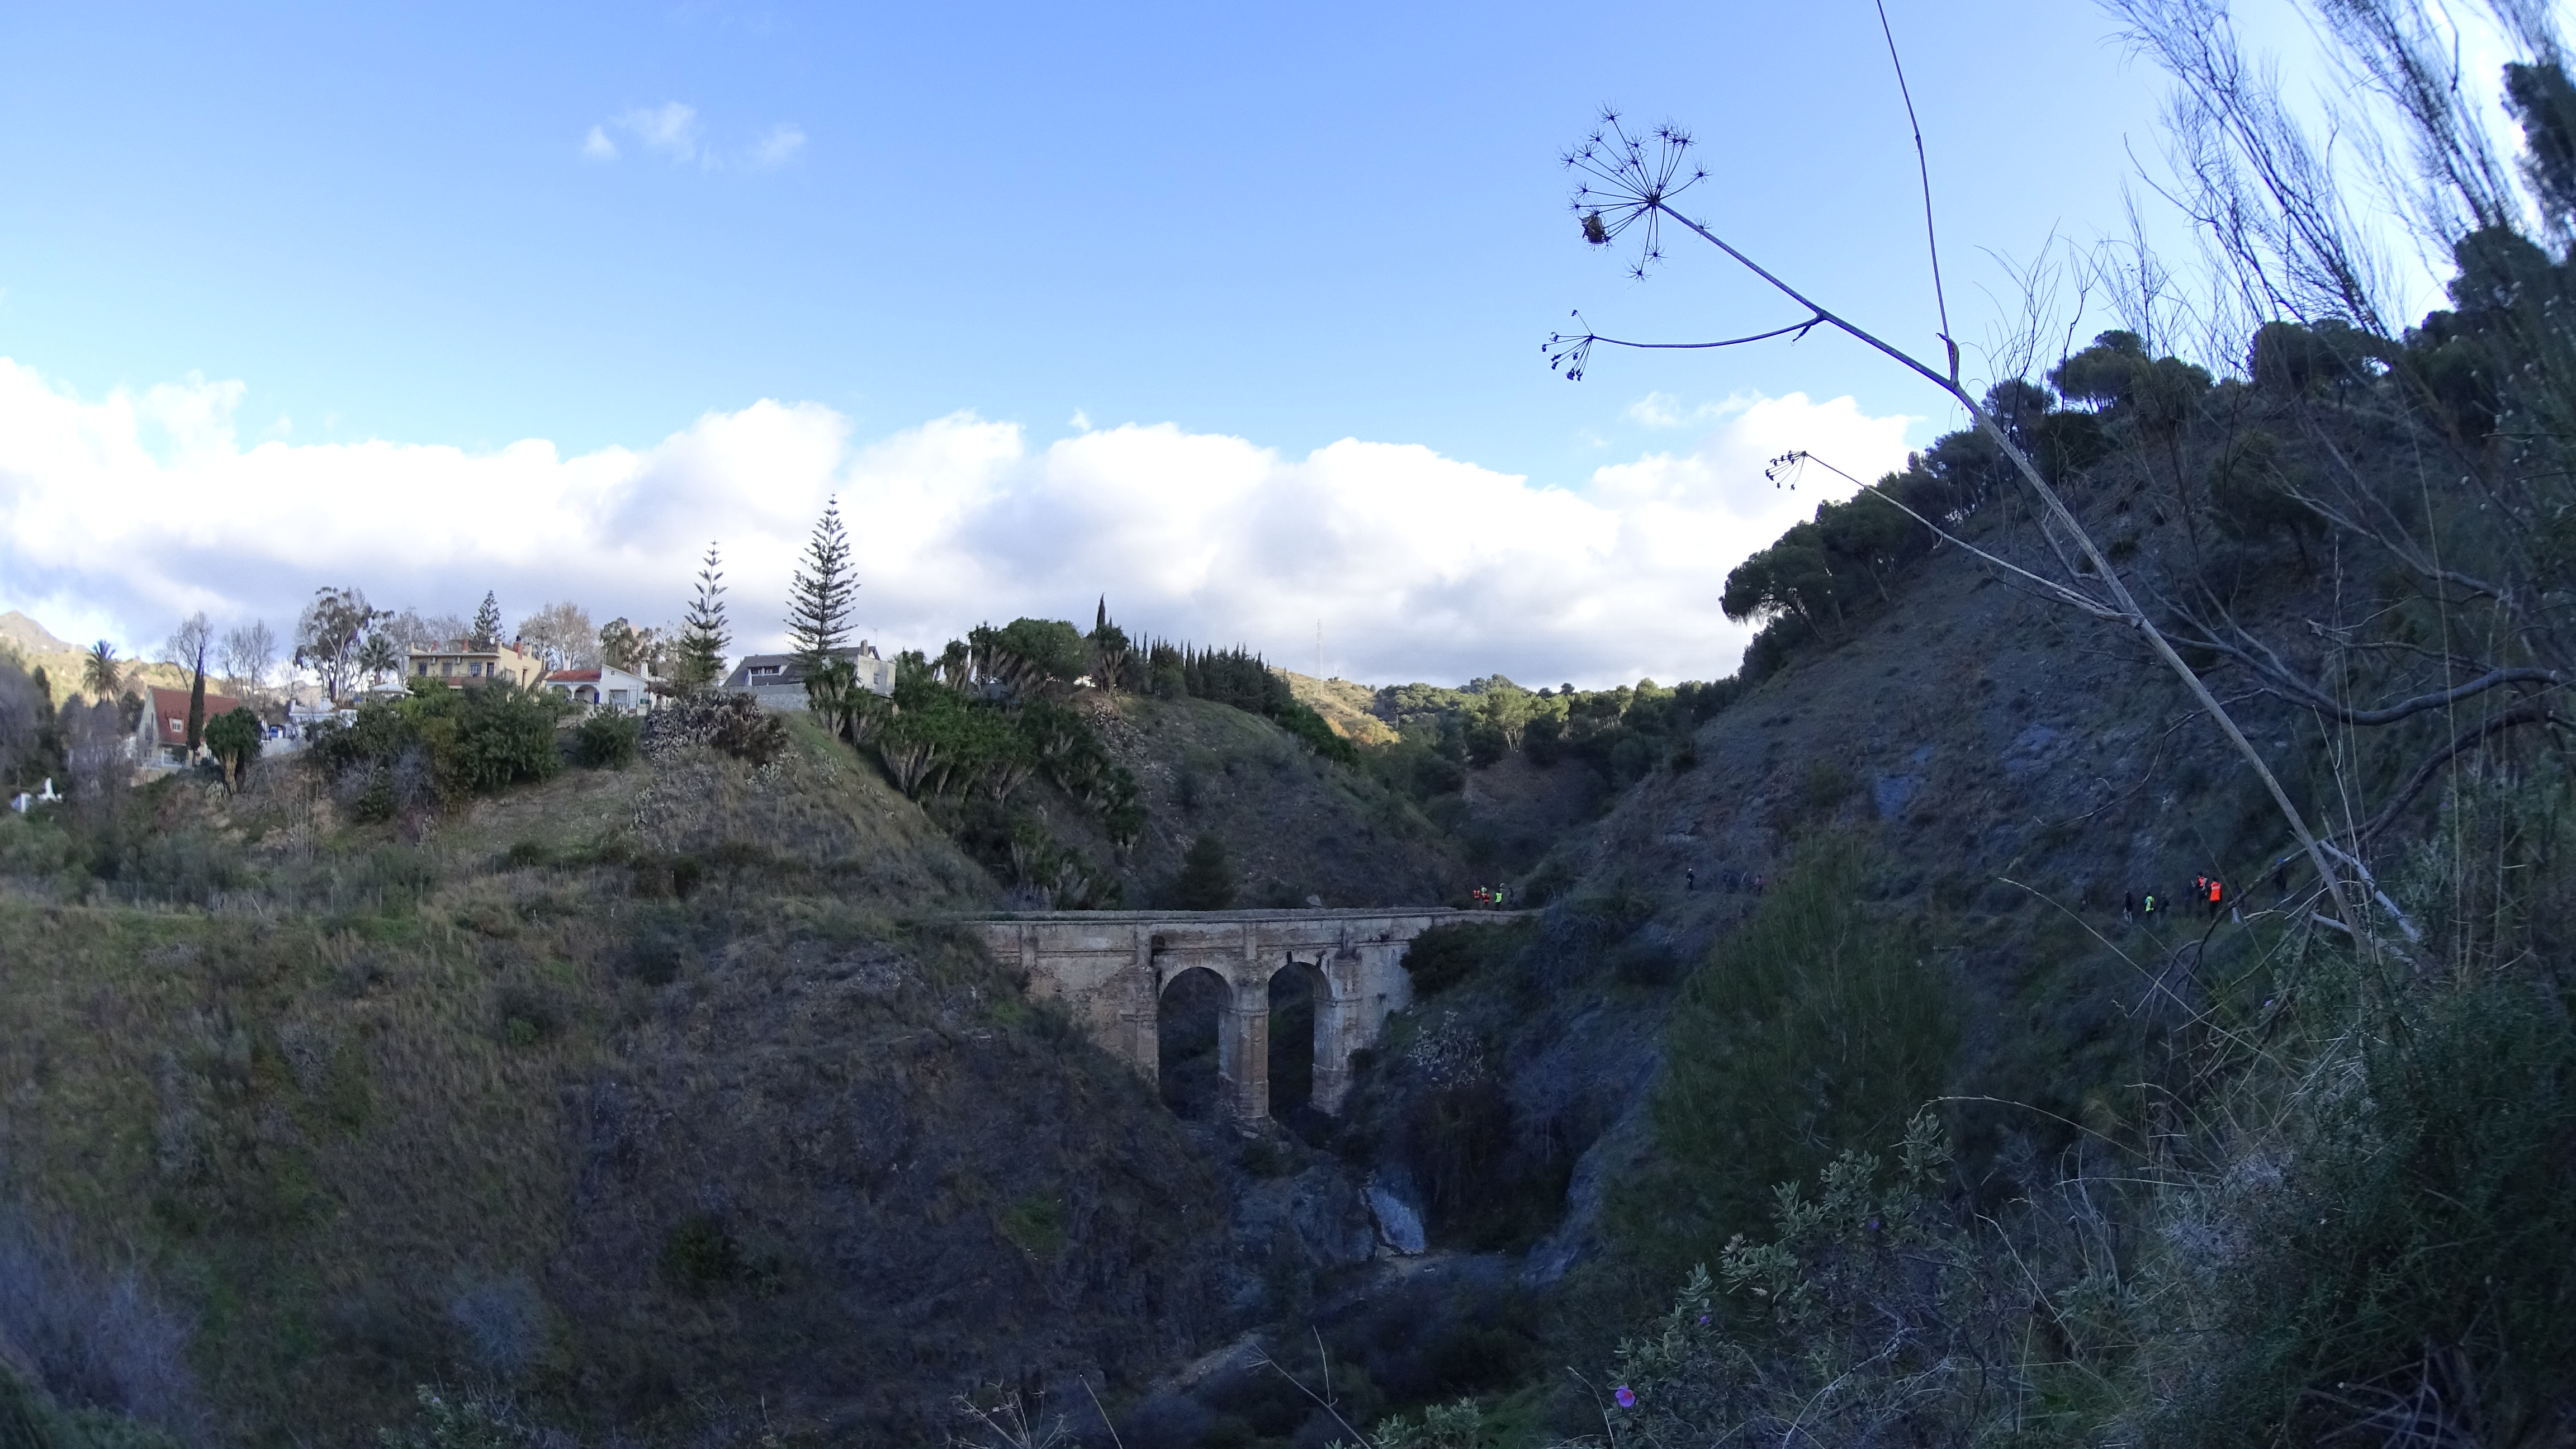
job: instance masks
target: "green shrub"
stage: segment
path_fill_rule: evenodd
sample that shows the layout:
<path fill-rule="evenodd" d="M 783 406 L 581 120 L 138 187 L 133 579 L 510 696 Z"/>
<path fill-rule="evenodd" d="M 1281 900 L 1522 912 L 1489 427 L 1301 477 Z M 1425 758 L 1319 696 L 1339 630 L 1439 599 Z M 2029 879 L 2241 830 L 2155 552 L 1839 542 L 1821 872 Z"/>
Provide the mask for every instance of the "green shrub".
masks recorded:
<path fill-rule="evenodd" d="M 2404 1027 L 2366 1045 L 2348 1091 L 2314 1087 L 2298 1096 L 2279 1185 L 2231 1213 L 2255 1250 L 2221 1261 L 2173 1262 L 2172 1271 L 2203 1278 L 2216 1300 L 2190 1354 L 2204 1371 L 2162 1417 L 2163 1442 L 2259 1444 L 2293 1433 L 2322 1395 L 2348 1421 L 2430 1390 L 2440 1405 L 2434 1422 L 2485 1425 L 2487 1443 L 2537 1442 L 2568 1405 L 2567 1367 L 2576 1361 L 2576 1034 L 2559 993 L 2522 983 L 2483 983 L 2436 993 Z"/>
<path fill-rule="evenodd" d="M 1237 890 L 1236 878 L 1222 840 L 1214 834 L 1202 834 L 1193 841 L 1174 884 L 1174 900 L 1178 909 L 1193 911 L 1215 911 L 1227 909 L 1233 904 Z"/>
<path fill-rule="evenodd" d="M 322 731 L 311 747 L 314 759 L 340 786 L 344 798 L 361 818 L 384 818 L 406 810 L 454 807 L 472 794 L 494 792 L 515 783 L 549 779 L 562 768 L 555 724 L 566 705 L 552 693 L 524 690 L 506 680 L 454 689 L 435 680 L 414 680 L 412 693 L 398 701 L 372 700 L 362 705 L 352 726 Z"/>
<path fill-rule="evenodd" d="M 1501 961 L 1528 941 L 1530 933 L 1525 923 L 1484 924 L 1462 922 L 1435 926 L 1421 933 L 1408 945 L 1402 962 L 1417 997 L 1432 995 L 1459 984 Z"/>
<path fill-rule="evenodd" d="M 1808 762 L 1801 771 L 1795 789 L 1794 797 L 1798 805 L 1809 812 L 1824 813 L 1839 805 L 1857 791 L 1858 783 L 1850 770 L 1839 762 L 1830 759 L 1818 758 Z"/>
<path fill-rule="evenodd" d="M 592 715 L 572 730 L 573 755 L 577 763 L 592 769 L 621 769 L 634 760 L 640 749 L 642 730 L 640 720 L 628 715 L 600 712 Z"/>
<path fill-rule="evenodd" d="M 748 693 L 713 693 L 686 697 L 648 716 L 641 728 L 641 743 L 646 752 L 653 753 L 699 743 L 756 767 L 767 765 L 788 747 L 787 727 L 775 713 L 760 706 Z"/>
<path fill-rule="evenodd" d="M 699 1297 L 745 1276 L 748 1268 L 739 1246 L 720 1213 L 702 1209 L 685 1215 L 667 1233 L 660 1264 L 664 1279 L 681 1292 Z"/>
<path fill-rule="evenodd" d="M 1766 1216 L 1771 1185 L 1808 1176 L 1832 1160 L 1838 1149 L 1890 1141 L 1922 1104 L 1944 1090 L 1959 1035 L 1948 983 L 1923 960 L 1922 946 L 1909 924 L 1886 919 L 1860 899 L 1865 862 L 1849 842 L 1828 839 L 1811 850 L 1768 892 L 1747 924 L 1721 942 L 1684 983 L 1665 1035 L 1664 1071 L 1652 1097 L 1655 1163 L 1619 1194 L 1615 1210 L 1624 1238 L 1646 1261 L 1675 1276 L 1692 1262 L 1713 1261 L 1730 1235 L 1757 1229 Z"/>
<path fill-rule="evenodd" d="M 262 750 L 263 727 L 255 713 L 244 705 L 206 723 L 203 735 L 203 744 L 220 766 L 227 791 L 238 789 L 242 778 Z"/>
<path fill-rule="evenodd" d="M 1001 1217 L 997 1227 L 1002 1235 L 1015 1246 L 1037 1258 L 1051 1260 L 1062 1251 L 1066 1240 L 1062 1203 L 1057 1196 L 1037 1192 L 1015 1202 Z"/>

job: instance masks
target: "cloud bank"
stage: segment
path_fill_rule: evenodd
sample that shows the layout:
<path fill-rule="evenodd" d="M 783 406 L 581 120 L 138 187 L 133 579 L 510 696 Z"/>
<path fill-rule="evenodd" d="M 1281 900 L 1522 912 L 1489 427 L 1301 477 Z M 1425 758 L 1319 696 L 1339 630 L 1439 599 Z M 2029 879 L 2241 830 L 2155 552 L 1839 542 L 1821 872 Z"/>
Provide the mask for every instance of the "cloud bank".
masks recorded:
<path fill-rule="evenodd" d="M 935 649 L 973 624 L 1030 614 L 1087 621 L 1098 594 L 1129 631 L 1255 647 L 1290 668 L 1312 669 L 1319 622 L 1326 672 L 1372 682 L 1461 681 L 1498 670 L 1530 684 L 1718 677 L 1734 669 L 1748 634 L 1718 609 L 1725 573 L 1829 495 L 1776 490 L 1761 475 L 1767 457 L 1806 447 L 1865 477 L 1902 465 L 1908 417 L 1866 417 L 1850 399 L 1735 398 L 1693 445 L 1599 468 L 1575 487 L 1547 486 L 1412 445 L 1345 439 L 1296 458 L 1241 438 L 1130 424 L 1040 443 L 1020 425 L 960 413 L 869 439 L 829 407 L 766 401 L 706 417 L 653 446 L 564 456 L 539 439 L 484 453 L 412 443 L 242 444 L 232 422 L 244 385 L 198 379 L 85 401 L 20 364 L 0 358 L 0 609 L 21 608 L 67 638 L 150 646 L 182 615 L 202 608 L 221 625 L 262 616 L 283 634 L 316 586 L 356 584 L 381 606 L 467 613 L 489 588 L 514 620 L 557 598 L 646 624 L 676 618 L 706 543 L 722 546 L 738 650 L 776 642 L 795 556 L 827 498 L 837 496 L 856 544 L 863 632 L 884 646 Z"/>

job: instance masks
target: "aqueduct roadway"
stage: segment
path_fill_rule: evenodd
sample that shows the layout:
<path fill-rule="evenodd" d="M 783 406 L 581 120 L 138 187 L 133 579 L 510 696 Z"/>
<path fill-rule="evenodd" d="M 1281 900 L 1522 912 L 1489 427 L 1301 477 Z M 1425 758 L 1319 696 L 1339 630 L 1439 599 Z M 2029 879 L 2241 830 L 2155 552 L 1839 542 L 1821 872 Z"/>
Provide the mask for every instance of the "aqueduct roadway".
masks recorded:
<path fill-rule="evenodd" d="M 1187 971 L 1206 970 L 1222 982 L 1226 993 L 1218 1041 L 1218 1069 L 1225 1106 L 1237 1119 L 1256 1120 L 1269 1114 L 1270 982 L 1283 970 L 1305 975 L 1314 996 L 1312 1104 L 1325 1112 L 1338 1112 L 1349 1089 L 1351 1053 L 1374 1042 L 1387 1016 L 1411 1002 L 1410 978 L 1401 963 L 1411 940 L 1432 926 L 1464 920 L 1494 923 L 1520 914 L 1439 909 L 1324 909 L 1170 913 L 1104 911 L 1029 913 L 971 921 L 998 960 L 1018 962 L 1034 996 L 1059 1000 L 1094 1041 L 1153 1081 L 1159 1076 L 1159 1023 L 1166 988 Z"/>

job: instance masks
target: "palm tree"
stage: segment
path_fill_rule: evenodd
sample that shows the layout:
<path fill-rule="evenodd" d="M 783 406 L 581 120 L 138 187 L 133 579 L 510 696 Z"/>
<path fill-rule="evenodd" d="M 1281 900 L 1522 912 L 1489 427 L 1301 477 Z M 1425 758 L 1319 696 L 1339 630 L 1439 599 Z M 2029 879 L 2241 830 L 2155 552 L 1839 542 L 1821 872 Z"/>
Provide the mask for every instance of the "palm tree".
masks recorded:
<path fill-rule="evenodd" d="M 358 651 L 356 661 L 359 668 L 367 673 L 372 681 L 381 682 L 382 676 L 388 673 L 398 673 L 404 667 L 405 659 L 403 652 L 390 637 L 380 632 L 370 632 Z"/>
<path fill-rule="evenodd" d="M 115 655 L 115 648 L 108 642 L 100 639 L 88 652 L 83 664 L 83 689 L 98 701 L 113 701 L 123 685 L 123 670 Z"/>

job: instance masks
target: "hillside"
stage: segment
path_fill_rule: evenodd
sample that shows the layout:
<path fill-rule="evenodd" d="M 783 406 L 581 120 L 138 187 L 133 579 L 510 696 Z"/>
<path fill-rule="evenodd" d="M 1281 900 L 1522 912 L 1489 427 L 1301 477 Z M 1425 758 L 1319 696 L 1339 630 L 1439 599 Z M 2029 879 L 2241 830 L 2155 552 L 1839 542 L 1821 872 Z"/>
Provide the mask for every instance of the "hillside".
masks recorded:
<path fill-rule="evenodd" d="M 1367 686 L 1336 678 L 1327 680 L 1282 669 L 1277 672 L 1288 681 L 1297 699 L 1318 713 L 1337 733 L 1361 745 L 1382 746 L 1395 742 L 1396 730 L 1372 711 L 1377 692 Z"/>
<path fill-rule="evenodd" d="M 131 1410 L 191 1439 L 345 1441 L 406 1415 L 414 1384 L 464 1379 L 532 1395 L 554 1421 L 692 1434 L 758 1421 L 879 1440 L 934 1434 L 948 1398 L 1003 1376 L 1139 1372 L 1220 1332 L 1240 1311 L 1222 1175 L 1137 1081 L 1025 1002 L 1015 982 L 935 924 L 942 913 L 991 905 L 995 887 L 906 801 L 821 737 L 802 731 L 787 757 L 757 770 L 700 749 L 619 771 L 581 771 L 471 805 L 449 821 L 353 826 L 310 772 L 278 764 L 239 798 L 175 779 L 136 797 L 138 833 L 104 859 L 60 822 L 1 818 L 0 1071 L 22 1086 L 0 1108 L 15 1194 L 70 1235 L 92 1297 L 0 1308 L 54 1392 Z M 183 1363 L 151 1362 L 87 1329 L 125 1260 L 140 1269 L 141 1311 L 191 1328 Z"/>
<path fill-rule="evenodd" d="M 2428 576 L 2404 540 L 2347 521 L 2380 508 L 2503 574 L 2547 569 L 2475 488 L 2424 496 L 2413 459 L 2442 455 L 2457 418 L 2411 415 L 2359 383 L 2216 382 L 2114 333 L 2063 369 L 2147 372 L 2193 402 L 2179 426 L 2130 409 L 2128 383 L 2083 382 L 2099 404 L 2021 418 L 2075 509 L 2312 822 L 2366 890 L 2357 951 L 2262 782 L 2141 636 L 2044 601 L 1962 547 L 1872 525 L 1868 497 L 1830 506 L 1728 580 L 1766 629 L 1711 714 L 1518 875 L 1519 898 L 1551 903 L 1532 928 L 1456 941 L 1360 1081 L 1339 1146 L 1423 1207 L 1434 1244 L 1536 1295 L 1479 1391 L 1492 1432 L 1599 1433 L 1599 1399 L 1538 1365 L 1590 1365 L 1648 1407 L 1611 1421 L 1667 1442 L 1721 1442 L 1749 1423 L 1779 1443 L 1819 1404 L 1840 1403 L 1848 1441 L 1973 1443 L 2048 1402 L 2045 1442 L 2325 1443 L 2413 1385 L 2444 1384 L 2446 1428 L 2486 1414 L 2552 1442 L 2574 1414 L 2565 1143 L 2571 1127 L 2563 758 L 2539 701 L 2569 677 L 2554 644 L 2475 631 L 2484 603 Z M 1985 439 L 1954 434 L 1876 487 L 1950 523 L 1959 542 L 2046 568 L 2045 552 Z M 1458 812 L 1489 782 L 1567 771 L 1525 747 L 1472 765 Z M 2320 519 L 2288 502 L 2334 468 L 2348 511 Z M 1816 1215 L 1784 1208 L 1779 1183 L 1799 1183 Z M 2351 471 L 2367 448 L 2405 464 Z M 1998 1410 L 1988 1374 L 2018 1385 Z M 1490 710 L 1443 716 L 1472 731 Z"/>
<path fill-rule="evenodd" d="M 1442 832 L 1408 801 L 1362 772 L 1331 763 L 1269 722 L 1235 708 L 1204 700 L 1121 696 L 1112 710 L 1097 712 L 1111 749 L 1141 784 L 1148 824 L 1120 870 L 1132 899 L 1146 906 L 1168 903 L 1169 883 L 1192 839 L 1210 833 L 1224 841 L 1239 878 L 1239 905 L 1301 907 L 1311 896 L 1335 906 L 1441 903 L 1460 895 L 1469 882 Z"/>

